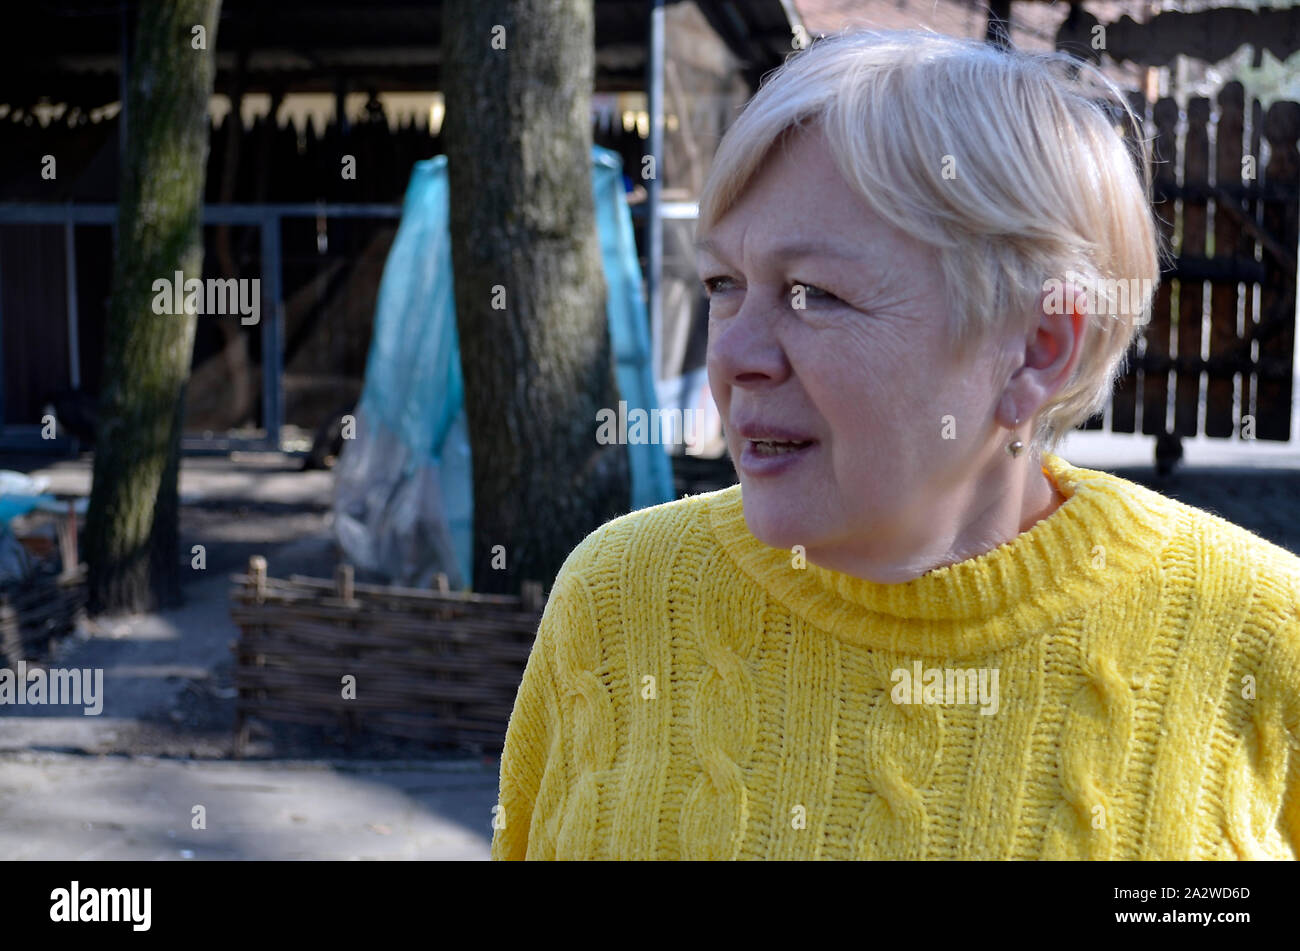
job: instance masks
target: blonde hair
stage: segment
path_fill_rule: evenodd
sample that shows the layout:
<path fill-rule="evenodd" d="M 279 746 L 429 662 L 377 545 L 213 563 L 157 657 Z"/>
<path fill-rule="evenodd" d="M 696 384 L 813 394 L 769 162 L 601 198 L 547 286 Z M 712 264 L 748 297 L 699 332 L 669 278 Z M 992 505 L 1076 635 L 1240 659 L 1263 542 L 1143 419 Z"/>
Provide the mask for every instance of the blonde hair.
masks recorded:
<path fill-rule="evenodd" d="M 918 31 L 857 31 L 821 38 L 770 75 L 721 141 L 699 200 L 698 234 L 706 232 L 734 205 L 775 144 L 796 129 L 817 123 L 846 182 L 882 219 L 937 250 L 949 300 L 955 353 L 964 354 L 1011 323 L 1027 336 L 1042 316 L 1038 302 L 1049 281 L 1071 280 L 1088 294 L 1089 307 L 1080 357 L 1069 379 L 1034 415 L 1031 448 L 1035 454 L 1055 450 L 1067 432 L 1105 407 L 1135 332 L 1148 320 L 1159 272 L 1159 234 L 1151 207 L 1151 165 L 1141 125 L 1117 88 L 1094 67 L 1061 53 L 1033 54 L 1002 50 L 981 42 Z M 1139 292 L 1119 307 L 1114 283 Z"/>

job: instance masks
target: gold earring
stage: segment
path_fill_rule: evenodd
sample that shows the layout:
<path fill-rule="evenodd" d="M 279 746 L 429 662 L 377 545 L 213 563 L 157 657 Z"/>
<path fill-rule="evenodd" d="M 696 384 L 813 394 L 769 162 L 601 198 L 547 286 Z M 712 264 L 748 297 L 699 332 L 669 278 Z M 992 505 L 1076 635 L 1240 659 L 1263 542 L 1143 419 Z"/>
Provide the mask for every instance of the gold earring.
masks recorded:
<path fill-rule="evenodd" d="M 1018 437 L 1008 443 L 1006 447 L 1007 452 L 1013 457 L 1019 457 L 1024 449 L 1024 444 Z M 1019 426 L 1019 417 L 1017 416 L 1015 422 L 1015 427 Z"/>

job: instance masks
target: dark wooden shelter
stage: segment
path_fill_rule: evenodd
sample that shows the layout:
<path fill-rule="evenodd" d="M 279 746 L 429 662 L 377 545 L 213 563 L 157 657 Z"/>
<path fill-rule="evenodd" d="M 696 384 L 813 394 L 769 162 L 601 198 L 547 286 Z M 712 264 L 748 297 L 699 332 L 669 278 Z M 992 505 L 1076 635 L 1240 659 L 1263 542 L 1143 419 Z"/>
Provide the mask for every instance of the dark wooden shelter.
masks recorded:
<path fill-rule="evenodd" d="M 223 0 L 217 38 L 215 92 L 236 102 L 253 93 L 270 96 L 272 118 L 247 126 L 226 121 L 212 131 L 205 205 L 205 271 L 227 277 L 260 277 L 263 303 L 260 327 L 200 320 L 189 404 L 187 448 L 279 447 L 285 422 L 309 429 L 361 386 L 375 292 L 413 161 L 441 152 L 435 131 L 408 125 L 392 131 L 379 113 L 358 123 L 343 110 L 347 94 L 440 90 L 442 4 L 436 0 Z M 40 419 L 51 405 L 62 422 L 75 424 L 97 393 L 117 196 L 120 116 L 91 121 L 92 114 L 120 101 L 131 59 L 132 0 L 51 0 L 25 10 L 23 27 L 0 32 L 0 274 L 0 447 L 75 451 L 77 441 L 41 439 Z M 790 51 L 797 16 L 791 0 L 595 0 L 596 93 L 646 92 L 652 116 L 665 113 L 665 23 L 688 23 L 693 62 L 682 61 L 673 76 L 720 90 L 712 132 Z M 637 217 L 653 312 L 662 268 L 663 180 L 654 179 Z M 277 105 L 296 93 L 328 93 L 336 98 L 335 119 L 324 128 L 292 129 L 276 122 Z M 647 140 L 616 127 L 596 128 L 596 141 L 621 153 L 632 170 L 643 154 L 674 155 L 681 145 L 658 125 Z M 355 154 L 371 173 L 340 184 L 338 154 Z M 59 121 L 43 126 L 34 111 L 51 105 L 63 107 Z M 58 159 L 58 178 L 40 175 L 45 155 Z M 240 428 L 248 438 L 224 438 L 230 428 Z"/>

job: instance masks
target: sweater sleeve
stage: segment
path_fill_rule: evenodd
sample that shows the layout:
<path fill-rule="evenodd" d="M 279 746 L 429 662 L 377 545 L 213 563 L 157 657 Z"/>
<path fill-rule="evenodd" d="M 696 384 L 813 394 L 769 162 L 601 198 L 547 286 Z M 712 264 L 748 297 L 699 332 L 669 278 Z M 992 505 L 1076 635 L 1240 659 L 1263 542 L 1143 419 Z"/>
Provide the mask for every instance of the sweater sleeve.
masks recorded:
<path fill-rule="evenodd" d="M 1280 825 L 1295 858 L 1300 859 L 1300 606 L 1292 611 L 1290 629 L 1290 655 L 1293 660 L 1288 695 L 1289 702 L 1286 706 L 1289 721 L 1283 726 L 1290 740 L 1292 750 L 1289 760 L 1285 791 L 1280 818 Z"/>
<path fill-rule="evenodd" d="M 1281 821 L 1289 845 L 1295 858 L 1300 859 L 1300 755 L 1292 754 Z"/>
<path fill-rule="evenodd" d="M 490 857 L 494 860 L 552 859 L 560 808 L 567 785 L 568 757 L 562 720 L 561 693 L 555 677 L 556 643 L 571 635 L 580 615 L 580 585 L 562 568 L 545 607 L 508 724 L 500 766 L 499 797 L 493 821 L 494 831 Z"/>

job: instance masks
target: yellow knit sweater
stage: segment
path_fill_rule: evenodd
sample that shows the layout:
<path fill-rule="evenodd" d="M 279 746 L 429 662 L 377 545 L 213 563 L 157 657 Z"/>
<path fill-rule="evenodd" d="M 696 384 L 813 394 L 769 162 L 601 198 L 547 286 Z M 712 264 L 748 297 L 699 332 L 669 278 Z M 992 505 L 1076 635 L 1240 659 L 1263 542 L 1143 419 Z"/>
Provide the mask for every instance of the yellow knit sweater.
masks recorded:
<path fill-rule="evenodd" d="M 1068 501 L 1028 531 L 988 553 L 901 584 L 878 584 L 824 569 L 755 540 L 745 525 L 739 486 L 634 512 L 603 525 L 575 548 L 557 576 L 514 707 L 503 752 L 492 856 L 499 859 L 789 859 L 1297 859 L 1300 838 L 1300 559 L 1229 522 L 1105 473 L 1077 468 L 1049 453 L 1042 464 Z"/>

